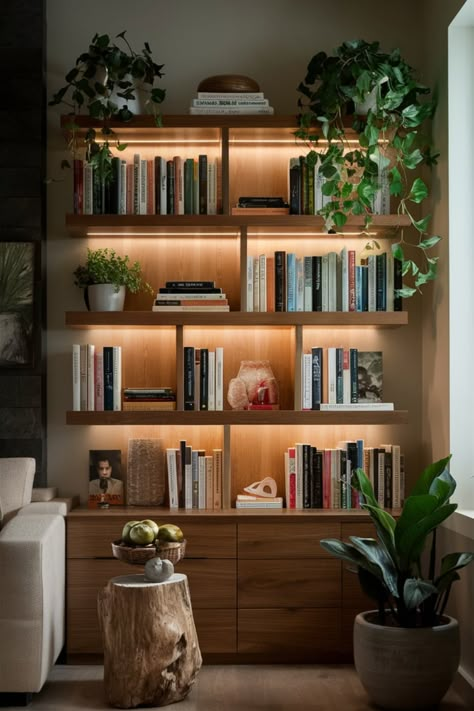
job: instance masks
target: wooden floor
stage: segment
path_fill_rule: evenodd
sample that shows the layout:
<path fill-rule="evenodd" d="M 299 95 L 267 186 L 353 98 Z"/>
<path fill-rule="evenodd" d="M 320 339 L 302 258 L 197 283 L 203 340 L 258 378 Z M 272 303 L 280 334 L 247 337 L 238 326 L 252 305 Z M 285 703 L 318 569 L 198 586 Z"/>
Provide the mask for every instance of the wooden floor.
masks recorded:
<path fill-rule="evenodd" d="M 201 670 L 198 679 L 189 696 L 177 705 L 169 707 L 181 711 L 313 711 L 369 711 L 375 708 L 370 705 L 352 666 L 320 666 L 312 665 L 290 666 L 254 666 L 204 666 Z M 30 709 L 34 711 L 80 711 L 110 708 L 103 696 L 103 666 L 82 666 L 67 665 L 55 667 L 41 692 L 34 696 Z M 438 711 L 463 711 L 467 708 L 453 692 L 449 692 Z"/>

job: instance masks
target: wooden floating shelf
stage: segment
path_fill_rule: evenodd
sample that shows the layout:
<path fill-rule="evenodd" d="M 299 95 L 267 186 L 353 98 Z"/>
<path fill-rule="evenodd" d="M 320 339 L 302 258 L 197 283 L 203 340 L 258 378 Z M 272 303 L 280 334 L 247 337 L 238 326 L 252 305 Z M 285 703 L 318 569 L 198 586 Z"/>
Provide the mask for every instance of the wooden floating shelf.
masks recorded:
<path fill-rule="evenodd" d="M 258 313 L 233 311 L 229 312 L 163 312 L 142 311 L 96 312 L 79 312 L 66 312 L 65 325 L 72 328 L 152 327 L 184 325 L 203 326 L 289 326 L 353 327 L 369 326 L 378 327 L 397 327 L 409 324 L 407 311 L 391 312 L 296 312 Z"/>
<path fill-rule="evenodd" d="M 404 410 L 397 411 L 343 411 L 333 412 L 280 410 L 276 411 L 226 411 L 111 411 L 103 412 L 81 411 L 67 411 L 66 416 L 66 425 L 183 425 L 335 425 L 395 425 L 408 423 L 408 412 Z"/>
<path fill-rule="evenodd" d="M 215 237 L 215 230 L 219 231 L 219 236 L 237 237 L 240 228 L 255 228 L 258 236 L 258 228 L 275 229 L 278 237 L 278 229 L 307 230 L 295 235 L 284 235 L 288 238 L 302 238 L 309 235 L 324 239 L 342 237 L 348 233 L 354 237 L 393 237 L 401 227 L 410 227 L 410 219 L 404 215 L 377 215 L 369 228 L 365 230 L 363 217 L 349 216 L 345 226 L 337 233 L 329 233 L 325 230 L 323 217 L 315 215 L 196 215 L 87 215 L 67 214 L 66 225 L 69 235 L 74 238 L 81 238 L 89 236 L 104 237 L 116 237 L 122 235 L 144 237 L 159 237 L 172 233 L 179 238 L 181 229 L 187 237 Z M 234 230 L 226 235 L 219 230 Z"/>

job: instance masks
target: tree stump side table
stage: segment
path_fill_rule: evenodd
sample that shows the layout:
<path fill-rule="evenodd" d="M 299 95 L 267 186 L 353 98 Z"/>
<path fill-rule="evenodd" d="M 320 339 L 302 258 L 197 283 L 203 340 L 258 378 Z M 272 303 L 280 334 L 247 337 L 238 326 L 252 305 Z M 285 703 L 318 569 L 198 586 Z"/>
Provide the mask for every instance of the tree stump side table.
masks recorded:
<path fill-rule="evenodd" d="M 143 575 L 128 575 L 112 578 L 98 596 L 98 612 L 104 647 L 104 681 L 106 694 L 110 704 L 119 708 L 134 708 L 140 705 L 163 706 L 183 699 L 189 692 L 198 674 L 202 661 L 192 611 L 187 576 L 182 574 L 175 574 L 165 582 L 157 583 L 147 581 Z"/>

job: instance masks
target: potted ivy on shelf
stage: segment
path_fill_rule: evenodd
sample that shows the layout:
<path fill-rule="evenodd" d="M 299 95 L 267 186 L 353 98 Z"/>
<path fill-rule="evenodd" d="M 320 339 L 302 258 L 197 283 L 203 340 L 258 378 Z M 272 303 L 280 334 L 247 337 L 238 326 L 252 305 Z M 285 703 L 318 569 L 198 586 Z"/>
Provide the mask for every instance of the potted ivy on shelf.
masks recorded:
<path fill-rule="evenodd" d="M 434 114 L 436 105 L 429 88 L 418 82 L 413 68 L 402 57 L 398 48 L 389 53 L 380 51 L 378 42 L 344 41 L 331 56 L 319 51 L 310 60 L 305 78 L 298 86 L 300 119 L 296 136 L 308 146 L 307 164 L 320 176 L 325 203 L 318 213 L 323 216 L 327 230 L 337 232 L 351 215 L 363 217 L 366 230 L 374 218 L 376 198 L 383 191 L 390 197 L 397 199 L 397 213 L 408 217 L 417 237 L 411 241 L 408 234 L 411 230 L 401 230 L 400 240 L 392 246 L 393 256 L 402 262 L 403 287 L 397 291 L 397 296 L 410 297 L 426 283 L 436 278 L 438 257 L 429 252 L 442 238 L 429 233 L 430 214 L 419 218 L 417 208 L 428 196 L 428 186 L 418 173 L 422 166 L 434 166 L 439 155 L 431 144 L 427 127 Z M 347 126 L 355 130 L 355 139 L 347 134 Z"/>
<path fill-rule="evenodd" d="M 94 34 L 87 50 L 79 55 L 74 66 L 65 75 L 66 84 L 57 91 L 49 102 L 50 106 L 62 105 L 67 107 L 71 119 L 67 127 L 69 148 L 74 158 L 79 150 L 77 116 L 87 113 L 91 118 L 103 123 L 99 133 L 93 128 L 88 129 L 84 138 L 86 160 L 94 165 L 100 177 L 106 182 L 111 178 L 112 147 L 122 151 L 125 147 L 119 140 L 110 125 L 111 120 L 128 123 L 135 114 L 149 112 L 153 114 L 157 126 L 161 125 L 160 105 L 165 98 L 166 90 L 155 85 L 155 81 L 163 77 L 163 65 L 155 63 L 149 43 L 145 41 L 141 51 L 134 51 L 124 31 L 115 36 L 119 44 L 107 34 Z M 68 161 L 63 161 L 62 167 L 69 167 Z"/>
<path fill-rule="evenodd" d="M 132 263 L 128 255 L 122 256 L 116 254 L 115 250 L 106 248 L 94 250 L 88 248 L 86 261 L 84 265 L 80 265 L 74 270 L 75 285 L 83 289 L 87 308 L 92 311 L 123 311 L 124 302 L 127 288 L 132 293 L 144 291 L 152 295 L 154 292 L 151 286 L 144 280 L 140 263 L 136 261 Z"/>
<path fill-rule="evenodd" d="M 431 707 L 439 703 L 451 684 L 459 664 L 460 650 L 458 621 L 444 613 L 453 583 L 459 579 L 458 571 L 473 561 L 474 553 L 458 552 L 447 554 L 438 562 L 436 550 L 436 528 L 455 512 L 457 505 L 449 501 L 456 488 L 456 482 L 448 471 L 449 457 L 436 462 L 425 469 L 404 504 L 398 520 L 378 505 L 369 479 L 361 469 L 354 471 L 351 484 L 360 496 L 362 508 L 367 510 L 375 526 L 377 539 L 351 536 L 348 543 L 334 538 L 321 540 L 321 547 L 351 565 L 350 569 L 357 573 L 363 591 L 376 602 L 377 609 L 359 614 L 354 621 L 354 662 L 361 681 L 373 702 L 386 709 L 418 709 Z"/>

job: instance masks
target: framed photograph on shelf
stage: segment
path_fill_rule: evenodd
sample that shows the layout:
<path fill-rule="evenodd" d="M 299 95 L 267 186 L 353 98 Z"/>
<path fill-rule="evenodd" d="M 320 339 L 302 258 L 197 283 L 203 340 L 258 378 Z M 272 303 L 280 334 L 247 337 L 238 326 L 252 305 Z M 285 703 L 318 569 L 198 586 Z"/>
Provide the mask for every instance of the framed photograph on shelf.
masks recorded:
<path fill-rule="evenodd" d="M 124 503 L 124 496 L 121 461 L 121 450 L 89 450 L 89 495 L 88 504 L 89 508 L 107 508 L 111 505 L 120 505 Z"/>
<path fill-rule="evenodd" d="M 35 248 L 34 242 L 0 242 L 0 368 L 25 367 L 32 367 L 34 351 L 34 320 Z"/>

